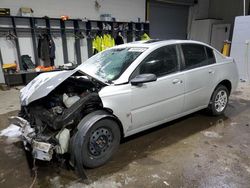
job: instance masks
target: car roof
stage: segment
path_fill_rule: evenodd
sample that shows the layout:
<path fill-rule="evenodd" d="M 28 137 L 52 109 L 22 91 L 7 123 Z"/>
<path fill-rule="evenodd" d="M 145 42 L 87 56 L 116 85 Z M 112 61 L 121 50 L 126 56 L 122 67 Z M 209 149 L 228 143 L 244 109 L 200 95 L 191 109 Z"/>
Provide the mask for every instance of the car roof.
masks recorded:
<path fill-rule="evenodd" d="M 198 41 L 188 40 L 165 40 L 153 39 L 149 39 L 151 40 L 140 41 L 132 42 L 116 46 L 116 47 L 120 48 L 118 47 L 139 47 L 144 48 L 142 47 L 149 48 L 160 46 L 175 44 L 187 43 L 191 43 L 203 45 L 207 46 L 211 47 L 210 46 L 204 43 Z"/>

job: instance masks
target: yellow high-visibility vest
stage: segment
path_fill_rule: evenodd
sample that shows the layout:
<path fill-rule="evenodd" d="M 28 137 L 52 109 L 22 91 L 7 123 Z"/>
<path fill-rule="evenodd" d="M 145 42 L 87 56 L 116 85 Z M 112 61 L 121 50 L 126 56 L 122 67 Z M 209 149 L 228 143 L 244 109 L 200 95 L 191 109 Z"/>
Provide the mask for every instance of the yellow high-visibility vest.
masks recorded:
<path fill-rule="evenodd" d="M 150 40 L 150 38 L 147 33 L 145 33 L 141 36 L 141 40 Z"/>
<path fill-rule="evenodd" d="M 92 42 L 92 46 L 93 52 L 96 50 L 98 52 L 102 51 L 102 37 L 101 37 L 97 35 L 93 40 Z"/>
<path fill-rule="evenodd" d="M 103 39 L 102 46 L 102 50 L 104 50 L 114 46 L 115 45 L 115 41 L 113 37 L 109 34 L 104 34 Z"/>

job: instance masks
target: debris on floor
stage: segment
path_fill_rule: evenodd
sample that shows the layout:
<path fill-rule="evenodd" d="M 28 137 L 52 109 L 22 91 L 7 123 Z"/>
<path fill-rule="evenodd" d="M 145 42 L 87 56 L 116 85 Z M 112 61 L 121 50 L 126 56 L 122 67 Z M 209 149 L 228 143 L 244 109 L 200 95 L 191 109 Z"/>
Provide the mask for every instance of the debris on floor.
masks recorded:
<path fill-rule="evenodd" d="M 11 144 L 21 141 L 21 132 L 20 127 L 17 126 L 13 124 L 10 124 L 9 127 L 6 128 L 0 131 L 0 137 L 5 138 L 6 138 L 5 141 L 6 144 Z"/>
<path fill-rule="evenodd" d="M 113 178 L 107 178 L 101 179 L 97 181 L 95 181 L 91 183 L 88 185 L 78 182 L 72 182 L 69 184 L 65 186 L 68 188 L 83 188 L 81 187 L 88 188 L 119 188 L 124 186 L 119 182 L 116 181 L 115 178 L 111 177 Z"/>
<path fill-rule="evenodd" d="M 171 186 L 166 182 L 168 181 L 163 181 L 163 183 L 167 186 Z"/>
<path fill-rule="evenodd" d="M 0 90 L 5 91 L 11 89 L 5 84 L 0 84 Z"/>
<path fill-rule="evenodd" d="M 210 131 L 209 131 L 205 131 L 203 132 L 204 136 L 212 138 L 220 138 L 223 137 L 216 132 Z"/>
<path fill-rule="evenodd" d="M 20 127 L 17 126 L 13 124 L 10 124 L 9 127 L 6 128 L 0 131 L 0 136 L 3 136 L 11 138 L 17 138 L 21 136 L 21 131 Z"/>

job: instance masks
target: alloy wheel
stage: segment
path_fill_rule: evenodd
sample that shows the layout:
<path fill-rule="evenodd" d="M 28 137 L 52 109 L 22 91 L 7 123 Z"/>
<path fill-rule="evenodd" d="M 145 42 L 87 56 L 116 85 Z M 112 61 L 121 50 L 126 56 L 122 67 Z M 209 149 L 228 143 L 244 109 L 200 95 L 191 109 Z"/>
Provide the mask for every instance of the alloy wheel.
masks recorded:
<path fill-rule="evenodd" d="M 217 94 L 215 98 L 215 108 L 217 112 L 222 112 L 225 108 L 227 104 L 228 99 L 227 92 L 224 90 L 220 90 Z"/>

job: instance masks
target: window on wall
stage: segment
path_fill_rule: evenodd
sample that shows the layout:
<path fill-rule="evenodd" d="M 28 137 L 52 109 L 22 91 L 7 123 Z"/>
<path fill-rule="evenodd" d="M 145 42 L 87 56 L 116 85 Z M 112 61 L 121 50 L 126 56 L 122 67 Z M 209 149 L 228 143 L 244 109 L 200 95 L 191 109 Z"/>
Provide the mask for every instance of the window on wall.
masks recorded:
<path fill-rule="evenodd" d="M 177 56 L 176 47 L 175 45 L 170 45 L 172 46 L 168 46 L 162 47 L 156 50 L 146 57 L 146 58 L 139 66 L 132 75 L 131 77 L 133 78 L 138 75 L 141 74 L 150 74 L 148 73 L 154 74 L 158 77 L 164 76 L 171 73 L 176 72 L 178 69 L 178 60 Z"/>
<path fill-rule="evenodd" d="M 196 44 L 182 44 L 182 49 L 185 61 L 185 69 L 191 69 L 215 63 L 215 59 L 214 57 L 213 50 L 202 45 Z"/>

